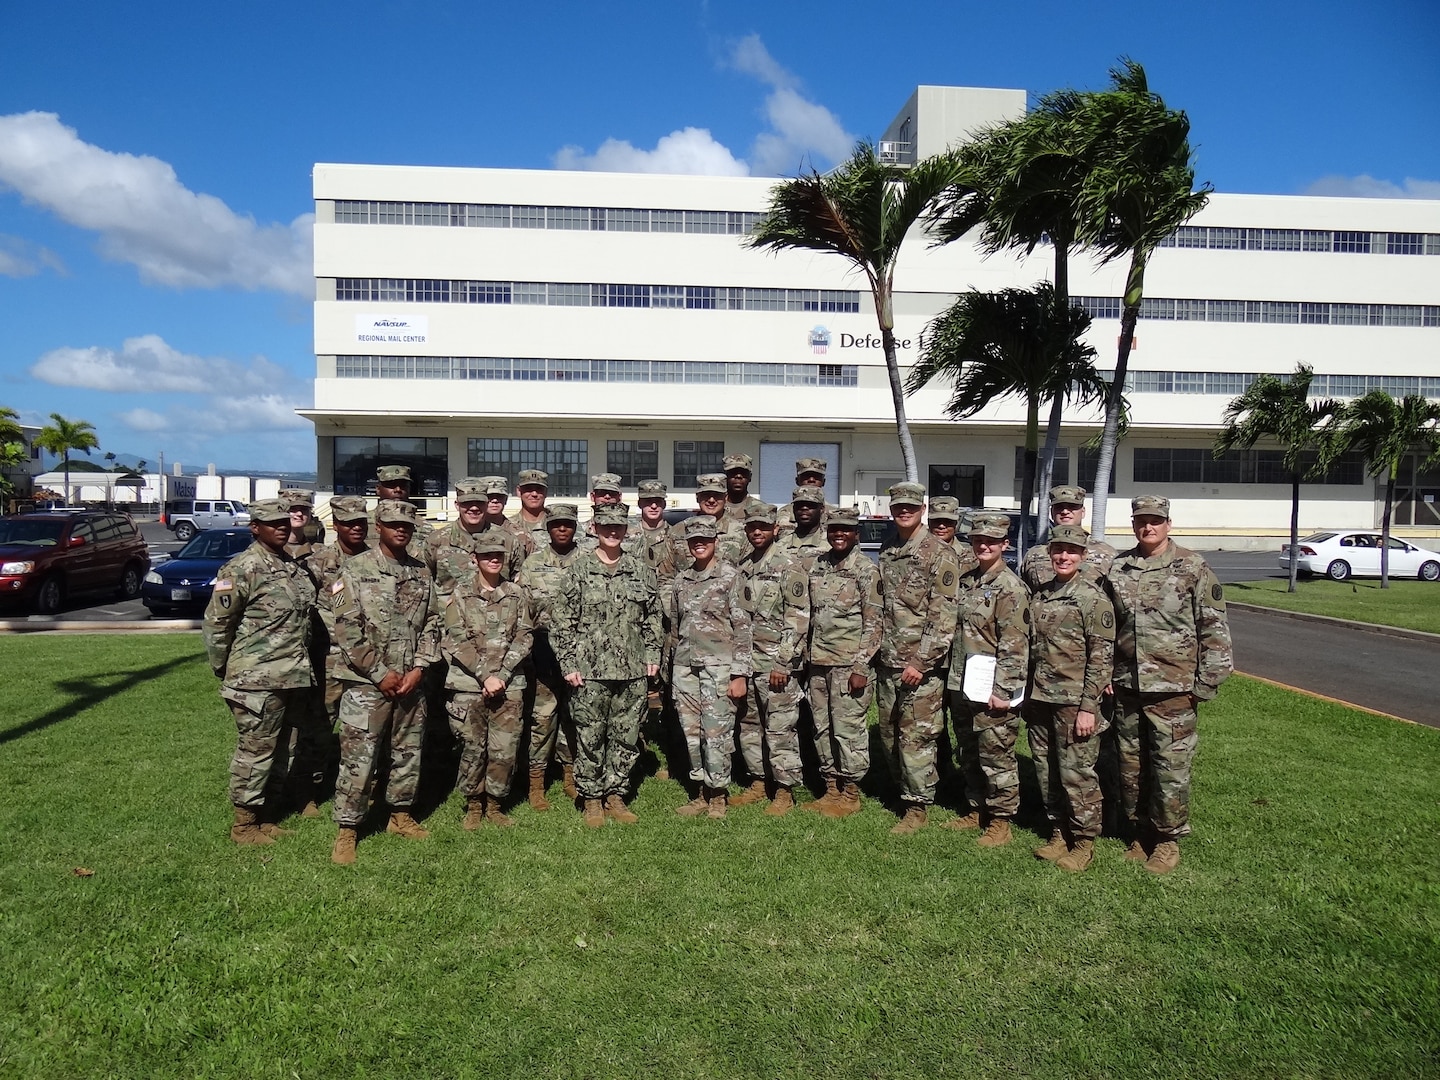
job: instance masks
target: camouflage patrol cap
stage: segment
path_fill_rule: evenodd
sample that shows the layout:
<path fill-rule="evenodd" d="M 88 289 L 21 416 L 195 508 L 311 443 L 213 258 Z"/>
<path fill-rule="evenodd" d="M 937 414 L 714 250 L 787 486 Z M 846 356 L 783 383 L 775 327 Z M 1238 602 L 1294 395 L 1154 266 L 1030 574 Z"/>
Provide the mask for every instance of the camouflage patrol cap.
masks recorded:
<path fill-rule="evenodd" d="M 487 497 L 485 478 L 475 477 L 466 477 L 456 482 L 456 502 L 485 501 Z"/>
<path fill-rule="evenodd" d="M 258 523 L 266 523 L 282 521 L 289 523 L 289 508 L 285 501 L 280 499 L 268 499 L 251 502 L 248 507 L 251 522 Z"/>
<path fill-rule="evenodd" d="M 742 470 L 748 473 L 753 473 L 753 460 L 750 455 L 742 453 L 733 453 L 724 456 L 722 464 L 724 472 L 728 473 L 737 470 Z"/>
<path fill-rule="evenodd" d="M 957 499 L 947 496 L 938 496 L 931 498 L 928 509 L 928 518 L 932 521 L 948 521 L 959 523 L 959 504 Z"/>
<path fill-rule="evenodd" d="M 1133 498 L 1131 503 L 1132 513 L 1132 518 L 1139 516 L 1153 516 L 1169 520 L 1170 515 L 1170 506 L 1168 498 L 1154 495 L 1143 495 Z"/>
<path fill-rule="evenodd" d="M 314 499 L 314 492 L 303 489 L 283 489 L 278 494 L 278 498 L 290 507 L 304 507 L 308 509 L 313 509 Z"/>
<path fill-rule="evenodd" d="M 335 496 L 330 498 L 329 503 L 332 520 L 336 522 L 348 522 L 369 520 L 366 499 L 355 496 Z"/>
<path fill-rule="evenodd" d="M 805 485 L 796 487 L 792 493 L 792 503 L 811 503 L 824 505 L 825 501 L 824 492 L 820 487 Z"/>
<path fill-rule="evenodd" d="M 572 502 L 557 502 L 546 504 L 546 527 L 556 523 L 568 523 L 573 525 L 578 523 L 577 506 Z"/>
<path fill-rule="evenodd" d="M 826 528 L 836 528 L 859 529 L 859 515 L 853 508 L 840 508 L 830 512 Z"/>
<path fill-rule="evenodd" d="M 770 504 L 762 502 L 757 502 L 750 504 L 745 515 L 745 525 L 756 521 L 774 525 L 777 520 L 777 508 Z"/>
<path fill-rule="evenodd" d="M 1052 505 L 1066 505 L 1083 506 L 1085 501 L 1086 493 L 1082 487 L 1068 485 L 1059 485 L 1051 488 L 1049 492 L 1050 501 Z"/>
<path fill-rule="evenodd" d="M 399 482 L 412 483 L 410 467 L 402 465 L 384 465 L 378 467 L 376 471 L 376 480 L 381 483 L 393 484 Z"/>
<path fill-rule="evenodd" d="M 591 476 L 590 485 L 590 490 L 595 492 L 606 491 L 622 493 L 621 478 L 618 474 L 610 473 L 602 473 Z"/>
<path fill-rule="evenodd" d="M 613 525 L 628 526 L 628 508 L 621 504 L 599 506 L 595 509 L 593 519 L 596 526 Z"/>
<path fill-rule="evenodd" d="M 1057 544 L 1069 544 L 1084 548 L 1088 546 L 1089 534 L 1081 525 L 1058 525 L 1051 529 L 1048 539 L 1048 545 L 1053 546 Z"/>
<path fill-rule="evenodd" d="M 508 547 L 500 533 L 500 530 L 488 530 L 475 541 L 472 548 L 473 553 L 477 556 L 481 556 L 489 554 L 498 554 L 503 555 L 508 553 Z"/>
<path fill-rule="evenodd" d="M 974 513 L 969 533 L 972 538 L 976 536 L 993 539 L 1007 539 L 1012 520 L 1008 514 L 990 511 Z"/>
<path fill-rule="evenodd" d="M 416 525 L 418 521 L 418 515 L 416 507 L 412 503 L 401 500 L 381 500 L 378 504 L 376 510 L 376 520 L 379 522 Z"/>
<path fill-rule="evenodd" d="M 709 492 L 725 494 L 728 490 L 724 474 L 710 473 L 697 476 L 696 495 Z"/>
<path fill-rule="evenodd" d="M 817 474 L 825 478 L 828 471 L 828 462 L 824 459 L 810 457 L 796 460 L 796 470 L 797 484 L 799 481 L 799 477 L 806 474 Z"/>
<path fill-rule="evenodd" d="M 503 476 L 494 475 L 481 478 L 481 482 L 484 486 L 486 496 L 496 496 L 509 497 L 509 484 L 507 478 Z"/>
<path fill-rule="evenodd" d="M 639 482 L 638 489 L 638 499 L 657 498 L 665 498 L 667 494 L 667 486 L 661 481 L 657 479 L 647 479 Z"/>
<path fill-rule="evenodd" d="M 684 537 L 687 542 L 696 539 L 715 539 L 717 535 L 717 529 L 715 519 L 705 515 L 697 515 L 686 520 L 683 525 Z"/>
<path fill-rule="evenodd" d="M 906 481 L 891 485 L 888 494 L 892 505 L 906 505 L 925 506 L 925 489 L 920 483 Z"/>
<path fill-rule="evenodd" d="M 521 471 L 518 475 L 516 483 L 517 487 L 537 486 L 548 490 L 548 474 L 541 470 L 530 469 Z"/>

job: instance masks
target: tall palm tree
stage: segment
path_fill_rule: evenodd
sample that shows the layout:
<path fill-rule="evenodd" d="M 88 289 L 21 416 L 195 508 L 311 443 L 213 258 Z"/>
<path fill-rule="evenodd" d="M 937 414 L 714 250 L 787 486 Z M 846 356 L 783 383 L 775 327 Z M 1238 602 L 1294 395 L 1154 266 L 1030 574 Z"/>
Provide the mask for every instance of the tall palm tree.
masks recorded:
<path fill-rule="evenodd" d="M 19 442 L 23 443 L 23 430 L 18 422 L 19 416 L 17 411 L 7 406 L 0 406 L 0 444 Z"/>
<path fill-rule="evenodd" d="M 1013 395 L 1025 399 L 1026 415 L 1019 546 L 1022 558 L 1029 538 L 1026 517 L 1034 490 L 1038 446 L 1039 410 L 1043 401 L 1069 397 L 1085 400 L 1103 400 L 1105 385 L 1094 368 L 1095 350 L 1081 340 L 1091 321 L 1080 308 L 1057 308 L 1052 285 L 1043 281 L 1031 289 L 1008 288 L 997 292 L 968 291 L 928 326 L 920 360 L 907 379 L 907 390 L 915 392 L 940 375 L 949 379 L 954 390 L 944 412 L 957 419 L 975 415 L 997 399 Z"/>
<path fill-rule="evenodd" d="M 1422 455 L 1416 467 L 1422 470 L 1440 459 L 1440 406 L 1417 394 L 1410 394 L 1399 400 L 1382 390 L 1373 390 L 1342 408 L 1335 438 L 1329 442 L 1327 460 L 1347 451 L 1356 451 L 1366 457 L 1372 476 L 1386 478 L 1385 504 L 1382 521 L 1381 588 L 1388 588 L 1389 544 L 1395 488 L 1401 461 L 1415 447 Z"/>
<path fill-rule="evenodd" d="M 1243 393 L 1231 400 L 1224 412 L 1224 427 L 1216 436 L 1214 453 L 1218 456 L 1231 450 L 1252 448 L 1261 440 L 1279 442 L 1282 452 L 1282 463 L 1290 478 L 1291 491 L 1289 592 L 1296 591 L 1298 567 L 1300 487 L 1302 480 L 1316 472 L 1316 456 L 1328 434 L 1327 425 L 1334 421 L 1341 407 L 1333 398 L 1312 402 L 1309 395 L 1314 369 L 1300 362 L 1287 380 L 1270 374 L 1259 375 Z"/>
<path fill-rule="evenodd" d="M 70 475 L 70 451 L 78 450 L 89 456 L 91 450 L 98 449 L 99 443 L 92 424 L 83 420 L 72 421 L 57 413 L 51 413 L 50 417 L 53 423 L 42 428 L 34 443 L 44 450 L 62 456 L 62 466 L 64 473 L 65 500 L 67 504 L 71 502 Z"/>
<path fill-rule="evenodd" d="M 870 143 L 862 141 L 848 160 L 826 175 L 816 172 L 779 183 L 772 189 L 769 208 L 745 243 L 751 248 L 772 250 L 799 249 L 836 253 L 848 260 L 864 274 L 870 286 L 887 368 L 902 459 L 907 480 L 918 481 L 918 469 L 905 407 L 894 332 L 893 279 L 900 248 L 910 229 L 918 222 L 937 196 L 955 181 L 959 167 L 953 154 L 940 154 L 905 168 L 883 163 Z"/>

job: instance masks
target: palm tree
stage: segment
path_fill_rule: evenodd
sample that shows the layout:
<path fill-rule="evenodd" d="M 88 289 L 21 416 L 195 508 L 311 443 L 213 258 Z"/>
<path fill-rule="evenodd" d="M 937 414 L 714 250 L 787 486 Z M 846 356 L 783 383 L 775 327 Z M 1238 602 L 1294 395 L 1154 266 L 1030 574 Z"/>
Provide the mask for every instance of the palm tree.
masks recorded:
<path fill-rule="evenodd" d="M 1310 402 L 1309 393 L 1314 369 L 1300 362 L 1287 380 L 1270 374 L 1259 375 L 1243 393 L 1230 401 L 1224 412 L 1224 429 L 1216 436 L 1214 453 L 1217 457 L 1232 450 L 1253 448 L 1261 439 L 1277 442 L 1282 446 L 1282 463 L 1291 480 L 1291 491 L 1289 592 L 1296 591 L 1298 566 L 1300 483 L 1317 470 L 1316 455 L 1327 436 L 1326 425 L 1334 420 L 1341 408 L 1340 403 L 1332 399 Z"/>
<path fill-rule="evenodd" d="M 71 501 L 70 478 L 70 451 L 79 450 L 88 456 L 92 450 L 98 448 L 99 444 L 92 424 L 83 420 L 71 421 L 56 412 L 49 415 L 53 423 L 42 428 L 34 443 L 45 451 L 62 456 L 62 466 L 64 473 L 65 500 L 67 504 Z"/>
<path fill-rule="evenodd" d="M 959 170 L 954 154 L 940 154 L 906 168 L 882 163 L 870 142 L 860 142 L 851 158 L 826 175 L 816 172 L 781 182 L 772 189 L 769 208 L 745 243 L 751 248 L 775 250 L 796 249 L 829 252 L 845 257 L 864 274 L 870 286 L 887 367 L 902 459 L 907 480 L 918 481 L 916 457 L 906 414 L 894 332 L 893 277 L 902 242 L 938 195 L 955 182 Z"/>
<path fill-rule="evenodd" d="M 24 441 L 23 430 L 18 422 L 19 416 L 17 411 L 7 406 L 0 406 L 0 445 Z"/>
<path fill-rule="evenodd" d="M 1034 492 L 1040 406 L 1046 399 L 1102 400 L 1107 388 L 1093 366 L 1095 350 L 1081 340 L 1091 321 L 1080 308 L 1057 308 L 1053 286 L 1043 281 L 1031 289 L 1008 288 L 997 292 L 968 291 L 928 326 L 921 357 L 906 383 L 912 394 L 940 375 L 947 376 L 955 388 L 944 412 L 957 419 L 975 415 L 999 398 L 1015 394 L 1025 399 L 1026 415 L 1019 549 L 1023 558 L 1028 536 L 1026 518 Z"/>
<path fill-rule="evenodd" d="M 1331 461 L 1342 452 L 1353 451 L 1361 453 L 1369 464 L 1372 476 L 1386 478 L 1385 504 L 1382 521 L 1381 588 L 1388 588 L 1389 544 L 1395 486 L 1401 462 L 1413 446 L 1423 454 L 1416 468 L 1423 469 L 1440 459 L 1440 406 L 1417 394 L 1410 394 L 1399 400 L 1381 390 L 1373 390 L 1342 408 L 1335 438 L 1328 443 L 1326 460 Z"/>

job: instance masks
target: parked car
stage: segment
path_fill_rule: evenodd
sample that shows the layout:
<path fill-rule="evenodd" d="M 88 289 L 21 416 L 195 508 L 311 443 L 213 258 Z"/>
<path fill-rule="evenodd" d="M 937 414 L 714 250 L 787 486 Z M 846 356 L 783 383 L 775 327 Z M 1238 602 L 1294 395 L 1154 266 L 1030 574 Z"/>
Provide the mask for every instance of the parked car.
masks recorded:
<path fill-rule="evenodd" d="M 1382 535 L 1379 531 L 1352 530 L 1320 531 L 1302 539 L 1299 544 L 1297 573 L 1301 576 L 1325 574 L 1337 582 L 1353 577 L 1379 577 Z M 1394 577 L 1415 577 L 1427 581 L 1440 581 L 1440 553 L 1413 545 L 1392 536 L 1389 540 L 1388 572 Z M 1279 567 L 1288 573 L 1290 566 L 1290 544 L 1283 544 L 1279 556 Z"/>
<path fill-rule="evenodd" d="M 165 522 L 181 542 L 188 541 L 201 531 L 206 529 L 229 528 L 248 525 L 250 518 L 247 507 L 237 500 L 217 499 L 213 500 L 179 500 L 167 503 Z"/>
<path fill-rule="evenodd" d="M 67 596 L 110 592 L 125 600 L 138 596 L 150 563 L 147 545 L 129 515 L 111 511 L 68 510 L 22 514 L 0 519 L 0 604 L 29 607 L 40 614 L 52 614 L 60 609 Z"/>
<path fill-rule="evenodd" d="M 254 538 L 247 527 L 206 530 L 197 534 L 171 558 L 153 569 L 145 576 L 142 592 L 142 602 L 153 616 L 180 615 L 197 615 L 203 612 L 212 594 L 216 573 L 231 558 L 249 546 Z"/>

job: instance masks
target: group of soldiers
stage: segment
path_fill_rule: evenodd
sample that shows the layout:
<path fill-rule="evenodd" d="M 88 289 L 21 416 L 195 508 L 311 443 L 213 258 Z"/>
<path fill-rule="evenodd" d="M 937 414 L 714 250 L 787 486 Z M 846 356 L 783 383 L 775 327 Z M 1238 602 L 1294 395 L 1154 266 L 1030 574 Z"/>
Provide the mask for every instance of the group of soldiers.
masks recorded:
<path fill-rule="evenodd" d="M 454 521 L 431 529 L 410 501 L 407 467 L 380 466 L 374 514 L 359 496 L 330 499 L 335 541 L 326 545 L 308 491 L 251 504 L 253 544 L 219 571 L 204 623 L 206 649 L 239 733 L 229 782 L 236 843 L 273 844 L 289 811 L 316 817 L 327 757 L 338 729 L 334 862 L 354 863 L 359 832 L 376 801 L 388 808 L 387 831 L 414 840 L 429 835 L 414 815 L 428 712 L 443 715 L 458 746 L 465 829 L 514 824 L 505 811 L 520 761 L 528 763 L 528 803 L 548 811 L 547 771 L 557 762 L 563 789 L 591 827 L 639 820 L 629 805 L 647 719 L 674 715 L 653 737 L 683 739 L 690 799 L 676 813 L 720 819 L 731 806 L 763 803 L 772 817 L 790 813 L 802 786 L 802 738 L 809 736 L 826 791 L 803 807 L 832 819 L 857 813 L 870 760 L 869 708 L 877 707 L 880 746 L 902 793 L 898 835 L 923 829 L 940 784 L 944 741 L 952 727 L 964 805 L 943 827 L 978 830 L 981 848 L 1009 844 L 1021 796 L 1015 745 L 1024 718 L 1051 836 L 1034 854 L 1072 872 L 1088 868 L 1102 824 L 1101 745 L 1112 751 L 1127 855 L 1159 874 L 1174 869 L 1186 833 L 1198 701 L 1212 697 L 1232 666 L 1222 589 L 1201 557 L 1171 542 L 1168 500 L 1146 495 L 1131 502 L 1136 545 L 1121 554 L 1084 532 L 1084 490 L 1053 488 L 1049 542 L 1028 552 L 1018 575 L 1004 564 L 1011 518 L 989 510 L 962 517 L 958 503 L 903 482 L 888 490 L 894 532 L 873 562 L 860 548 L 857 512 L 825 503 L 826 461 L 801 458 L 790 503 L 777 508 L 749 494 L 753 461 L 738 453 L 696 481 L 697 513 L 674 526 L 664 520 L 669 491 L 658 479 L 640 482 L 634 522 L 615 474 L 591 477 L 592 516 L 582 529 L 576 503 L 547 500 L 547 474 L 529 469 L 517 477 L 518 513 L 505 515 L 511 485 L 505 477 L 466 477 L 456 484 Z"/>

